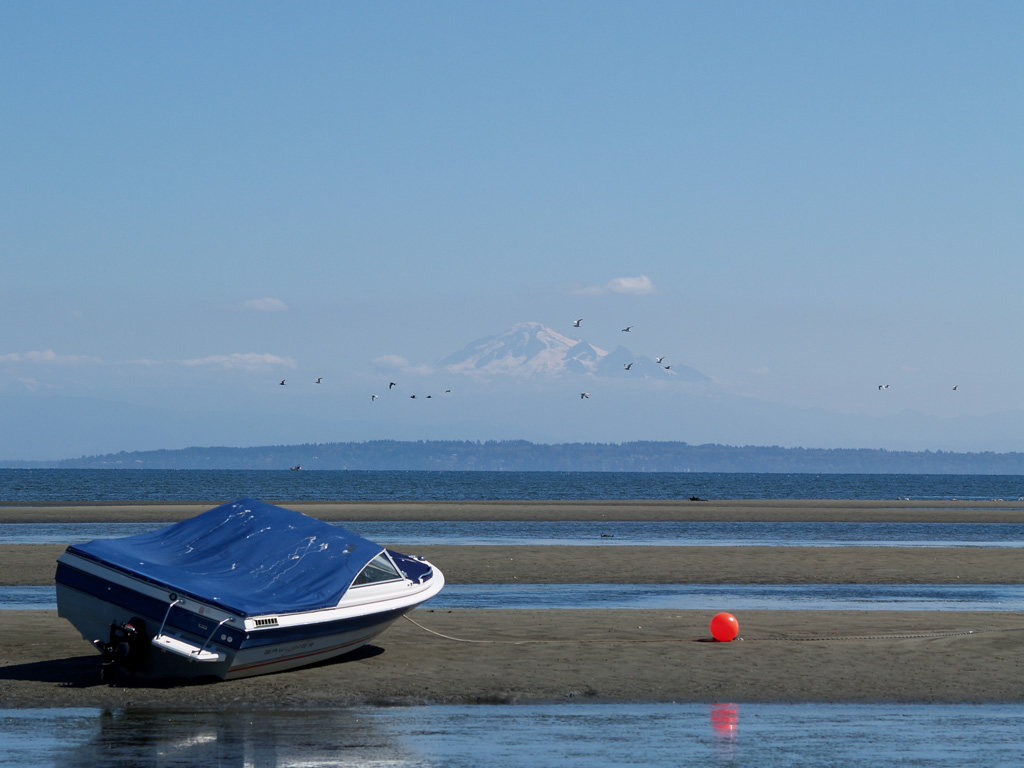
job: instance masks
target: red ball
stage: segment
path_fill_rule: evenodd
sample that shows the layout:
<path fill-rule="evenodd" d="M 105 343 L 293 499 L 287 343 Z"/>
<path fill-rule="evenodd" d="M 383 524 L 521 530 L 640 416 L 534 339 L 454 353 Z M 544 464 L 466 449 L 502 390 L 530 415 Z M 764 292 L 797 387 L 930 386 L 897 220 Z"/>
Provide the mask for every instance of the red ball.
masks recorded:
<path fill-rule="evenodd" d="M 739 627 L 737 619 L 730 613 L 723 612 L 715 615 L 710 622 L 710 630 L 714 639 L 721 642 L 728 642 L 734 639 L 738 635 Z"/>

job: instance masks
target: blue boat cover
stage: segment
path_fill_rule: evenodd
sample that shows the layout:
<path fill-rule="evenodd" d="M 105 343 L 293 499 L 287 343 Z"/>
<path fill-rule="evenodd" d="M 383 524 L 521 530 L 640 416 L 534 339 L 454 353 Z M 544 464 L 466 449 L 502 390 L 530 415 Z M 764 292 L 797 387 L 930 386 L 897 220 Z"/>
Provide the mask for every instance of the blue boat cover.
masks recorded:
<path fill-rule="evenodd" d="M 116 539 L 98 539 L 71 547 L 67 550 L 167 587 L 169 591 L 190 595 L 245 616 L 306 611 L 335 607 L 362 568 L 385 549 L 342 528 L 300 513 L 249 498 L 242 498 L 154 532 Z"/>

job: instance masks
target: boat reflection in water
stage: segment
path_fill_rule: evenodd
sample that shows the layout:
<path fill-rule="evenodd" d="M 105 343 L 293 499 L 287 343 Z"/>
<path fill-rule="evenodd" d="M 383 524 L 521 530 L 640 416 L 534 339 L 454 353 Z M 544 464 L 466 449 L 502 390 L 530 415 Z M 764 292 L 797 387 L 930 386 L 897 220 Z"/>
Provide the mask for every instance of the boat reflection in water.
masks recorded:
<path fill-rule="evenodd" d="M 272 711 L 249 710 L 171 711 L 131 708 L 117 711 L 104 711 L 92 722 L 93 736 L 60 756 L 56 764 L 68 768 L 127 766 L 170 768 L 205 766 L 225 768 L 260 768 L 321 765 L 340 766 L 388 765 L 398 767 L 424 765 L 422 761 L 407 751 L 389 729 L 380 730 L 373 718 L 361 717 L 359 710 L 280 709 Z"/>

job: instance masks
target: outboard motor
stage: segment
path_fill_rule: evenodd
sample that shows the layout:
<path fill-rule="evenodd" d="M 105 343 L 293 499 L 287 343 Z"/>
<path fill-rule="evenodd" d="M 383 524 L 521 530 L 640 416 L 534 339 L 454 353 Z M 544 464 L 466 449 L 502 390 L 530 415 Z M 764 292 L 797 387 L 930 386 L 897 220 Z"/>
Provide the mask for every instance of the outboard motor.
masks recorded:
<path fill-rule="evenodd" d="M 133 617 L 129 621 L 118 624 L 113 622 L 110 626 L 110 640 L 106 643 L 99 639 L 92 641 L 103 655 L 101 670 L 101 679 L 105 681 L 113 680 L 116 672 L 127 673 L 130 677 L 139 669 L 149 647 L 149 642 L 145 632 L 145 621 L 138 617 Z"/>

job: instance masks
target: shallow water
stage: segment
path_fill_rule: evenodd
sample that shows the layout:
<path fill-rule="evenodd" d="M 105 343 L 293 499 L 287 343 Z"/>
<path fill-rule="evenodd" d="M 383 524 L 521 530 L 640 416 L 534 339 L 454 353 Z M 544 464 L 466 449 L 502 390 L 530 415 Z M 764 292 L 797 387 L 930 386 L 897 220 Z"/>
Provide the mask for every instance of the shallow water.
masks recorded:
<path fill-rule="evenodd" d="M 1010 584 L 720 584 L 447 584 L 439 595 L 424 605 L 431 609 L 659 609 L 682 610 L 873 610 L 1024 611 L 1024 585 Z M 54 586 L 28 586 L 24 587 L 0 587 L 0 609 L 56 609 L 56 599 Z"/>
<path fill-rule="evenodd" d="M 241 710 L 166 712 L 134 708 L 114 712 L 91 709 L 0 710 L 0 764 L 25 768 L 111 766 L 159 767 L 230 766 L 267 768 L 307 766 L 387 766 L 415 768 L 457 768 L 495 765 L 576 768 L 599 766 L 865 766 L 894 765 L 939 768 L 970 765 L 1018 766 L 1024 750 L 1024 709 L 1016 705 L 664 704 L 593 704 L 579 703 L 532 706 L 443 706 L 317 710 Z"/>
<path fill-rule="evenodd" d="M 423 546 L 444 544 L 479 545 L 565 545 L 730 546 L 789 546 L 830 547 L 834 546 L 973 547 L 1024 548 L 1024 525 L 1003 523 L 837 523 L 759 522 L 487 521 L 347 521 L 341 526 L 364 537 L 386 545 Z M 0 525 L 0 544 L 75 544 L 99 538 L 116 538 L 159 530 L 168 523 L 13 523 Z"/>
<path fill-rule="evenodd" d="M 1024 585 L 896 584 L 639 584 L 624 585 L 612 584 L 495 584 L 491 585 L 450 585 L 425 606 L 434 609 L 481 608 L 530 609 L 564 609 L 779 610 L 877 610 L 1024 611 Z"/>

